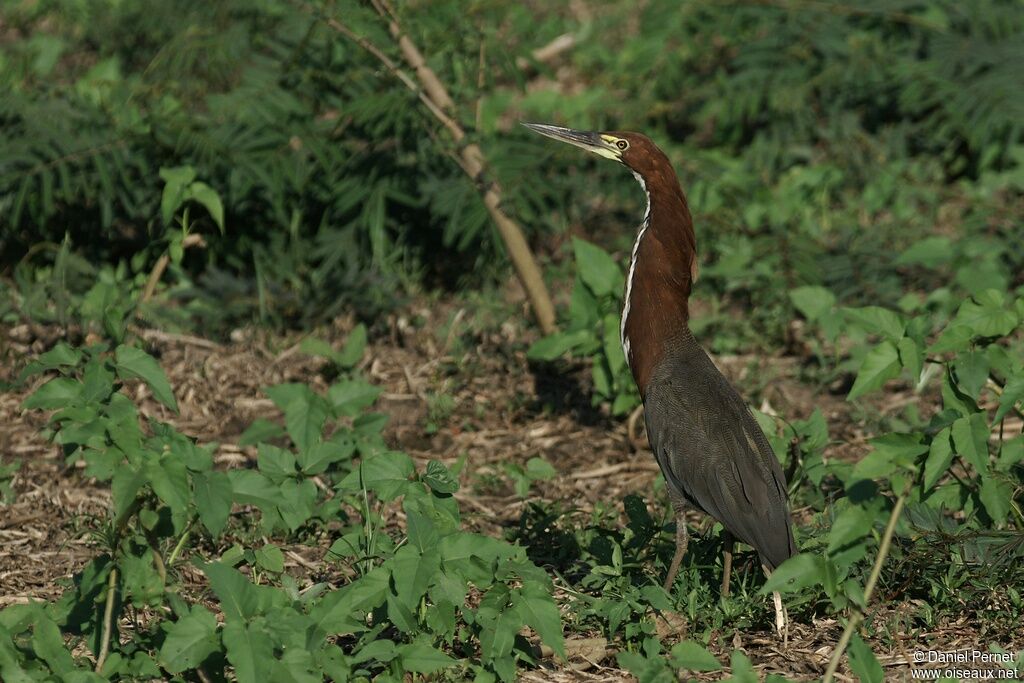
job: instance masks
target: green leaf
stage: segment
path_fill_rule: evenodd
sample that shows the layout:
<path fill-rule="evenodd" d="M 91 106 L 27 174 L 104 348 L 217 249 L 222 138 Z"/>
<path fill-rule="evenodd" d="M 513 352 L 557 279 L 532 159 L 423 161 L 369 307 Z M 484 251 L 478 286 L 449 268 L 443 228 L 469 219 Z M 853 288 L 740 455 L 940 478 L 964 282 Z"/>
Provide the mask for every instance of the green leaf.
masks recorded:
<path fill-rule="evenodd" d="M 337 383 L 330 387 L 327 392 L 327 398 L 335 414 L 351 417 L 355 417 L 374 404 L 382 391 L 380 387 L 375 386 L 362 378 L 347 380 Z"/>
<path fill-rule="evenodd" d="M 363 461 L 358 469 L 349 474 L 339 485 L 340 490 L 357 491 L 364 487 L 377 493 L 385 500 L 390 500 L 405 491 L 413 474 L 415 469 L 411 459 L 405 453 L 395 452 L 389 452 L 370 457 Z"/>
<path fill-rule="evenodd" d="M 844 508 L 837 516 L 832 525 L 829 535 L 829 541 L 827 550 L 830 555 L 867 535 L 873 527 L 873 519 L 871 515 L 858 505 L 851 504 Z"/>
<path fill-rule="evenodd" d="M 434 492 L 444 494 L 450 494 L 456 492 L 459 488 L 458 480 L 454 478 L 445 466 L 441 463 L 437 461 L 431 460 L 428 464 L 422 479 Z"/>
<path fill-rule="evenodd" d="M 177 413 L 176 399 L 164 373 L 155 359 L 140 349 L 120 344 L 115 350 L 116 372 L 121 379 L 137 378 L 141 379 L 149 386 L 155 398 L 172 410 Z"/>
<path fill-rule="evenodd" d="M 403 668 L 407 671 L 424 674 L 430 674 L 454 665 L 458 662 L 442 651 L 423 641 L 415 641 L 415 642 L 399 646 L 397 652 Z"/>
<path fill-rule="evenodd" d="M 814 321 L 830 311 L 836 305 L 836 296 L 829 290 L 820 286 L 804 286 L 790 290 L 789 296 L 795 308 L 809 321 Z"/>
<path fill-rule="evenodd" d="M 997 290 L 989 289 L 976 295 L 962 304 L 955 319 L 955 324 L 962 325 L 970 329 L 975 336 L 988 337 L 999 337 L 1007 335 L 1018 325 L 1018 319 L 1014 312 L 1006 309 L 1006 303 L 1005 296 Z"/>
<path fill-rule="evenodd" d="M 174 214 L 183 202 L 186 188 L 196 178 L 196 171 L 190 166 L 180 166 L 182 167 L 164 168 L 159 169 L 159 177 L 165 181 L 161 199 L 161 216 L 164 224 L 169 225 L 173 218 Z"/>
<path fill-rule="evenodd" d="M 329 408 L 326 400 L 315 393 L 305 384 L 290 383 L 263 388 L 275 405 L 285 413 L 286 430 L 299 450 L 305 450 L 321 440 L 324 425 L 328 416 Z"/>
<path fill-rule="evenodd" d="M 342 350 L 335 356 L 335 362 L 344 369 L 351 369 L 358 365 L 364 355 L 367 342 L 367 330 L 365 325 L 360 322 L 352 331 L 349 335 Z"/>
<path fill-rule="evenodd" d="M 870 306 L 861 308 L 846 308 L 842 311 L 847 318 L 857 324 L 867 332 L 881 335 L 891 342 L 896 343 L 904 336 L 905 322 L 899 314 L 891 310 L 876 306 Z"/>
<path fill-rule="evenodd" d="M 989 433 L 988 427 L 983 413 L 974 413 L 969 416 L 957 419 L 952 426 L 952 437 L 956 452 L 972 464 L 979 474 L 987 471 L 988 467 L 989 454 L 987 445 Z"/>
<path fill-rule="evenodd" d="M 279 499 L 280 489 L 264 475 L 254 470 L 230 470 L 227 474 L 231 482 L 234 500 L 242 504 L 252 504 L 262 509 L 276 506 Z"/>
<path fill-rule="evenodd" d="M 885 679 L 883 669 L 868 645 L 864 643 L 858 634 L 854 633 L 849 644 L 849 659 L 850 667 L 853 672 L 862 683 L 883 683 Z"/>
<path fill-rule="evenodd" d="M 57 369 L 62 367 L 75 366 L 82 360 L 82 352 L 73 348 L 64 342 L 59 342 L 50 350 L 40 355 L 26 366 L 20 374 L 19 379 L 23 380 L 31 376 L 48 370 Z"/>
<path fill-rule="evenodd" d="M 1013 410 L 1016 403 L 1024 399 L 1024 373 L 1009 380 L 1006 384 L 999 399 L 999 407 L 995 413 L 994 422 L 998 423 L 1000 421 Z"/>
<path fill-rule="evenodd" d="M 284 571 L 284 557 L 282 551 L 276 545 L 268 544 L 255 550 L 254 553 L 255 560 L 258 566 L 267 571 L 279 573 Z"/>
<path fill-rule="evenodd" d="M 513 592 L 513 607 L 518 610 L 520 619 L 527 625 L 537 632 L 543 642 L 553 649 L 564 661 L 566 657 L 560 612 L 551 594 L 541 586 L 534 584 L 525 584 L 521 590 Z"/>
<path fill-rule="evenodd" d="M 602 249 L 580 238 L 573 237 L 573 245 L 578 273 L 580 278 L 589 289 L 598 297 L 611 295 L 620 292 L 623 287 L 623 277 L 618 265 L 610 255 Z"/>
<path fill-rule="evenodd" d="M 329 466 L 337 462 L 350 460 L 355 450 L 355 442 L 349 437 L 339 431 L 328 441 L 316 444 L 306 451 L 300 451 L 296 457 L 297 462 L 303 473 L 309 475 L 315 475 L 326 471 Z"/>
<path fill-rule="evenodd" d="M 931 490 L 948 469 L 952 461 L 954 453 L 951 440 L 951 429 L 946 427 L 936 434 L 931 442 L 929 454 L 924 466 L 923 488 L 925 492 Z"/>
<path fill-rule="evenodd" d="M 243 433 L 238 440 L 238 446 L 246 446 L 255 444 L 277 438 L 285 434 L 285 429 L 275 422 L 261 418 L 257 418 Z"/>
<path fill-rule="evenodd" d="M 721 665 L 718 661 L 708 650 L 698 643 L 691 640 L 678 642 L 671 650 L 672 663 L 677 668 L 691 671 L 704 672 L 717 671 L 721 669 Z"/>
<path fill-rule="evenodd" d="M 760 591 L 763 594 L 769 594 L 776 590 L 783 593 L 798 591 L 808 586 L 822 583 L 825 575 L 824 561 L 820 556 L 807 553 L 800 553 L 788 559 L 773 571 Z"/>
<path fill-rule="evenodd" d="M 980 351 L 969 351 L 958 356 L 953 364 L 957 384 L 962 391 L 976 401 L 987 380 L 989 373 L 989 365 L 987 353 Z"/>
<path fill-rule="evenodd" d="M 594 337 L 593 332 L 589 330 L 577 330 L 563 333 L 556 333 L 543 338 L 533 343 L 527 351 L 527 358 L 531 360 L 544 361 L 551 361 L 576 348 L 581 345 L 591 341 Z"/>
<path fill-rule="evenodd" d="M 35 392 L 23 401 L 22 405 L 23 409 L 32 409 L 51 410 L 63 408 L 81 399 L 84 384 L 69 378 L 56 378 L 39 387 Z"/>
<path fill-rule="evenodd" d="M 47 664 L 53 672 L 59 675 L 68 673 L 75 669 L 73 658 L 66 646 L 62 635 L 56 623 L 47 617 L 41 616 L 36 620 L 32 640 L 32 647 L 35 654 Z"/>
<path fill-rule="evenodd" d="M 212 188 L 208 185 L 202 182 L 192 182 L 186 189 L 183 196 L 184 201 L 192 200 L 202 205 L 207 210 L 222 234 L 225 232 L 224 221 L 224 208 L 219 194 Z"/>
<path fill-rule="evenodd" d="M 996 526 L 1002 526 L 1005 521 L 1010 510 L 1014 492 L 1014 486 L 1007 482 L 997 477 L 985 474 L 981 478 L 981 484 L 979 490 L 979 497 L 988 515 Z"/>
<path fill-rule="evenodd" d="M 250 583 L 244 575 L 230 566 L 221 562 L 211 562 L 202 566 L 202 570 L 208 577 L 210 585 L 220 602 L 222 610 L 228 622 L 246 620 L 257 614 L 260 609 L 260 600 L 254 585 Z"/>
<path fill-rule="evenodd" d="M 950 262 L 954 254 L 950 238 L 941 236 L 936 236 L 925 238 L 917 241 L 898 256 L 894 263 L 898 265 L 920 265 L 930 268 L 935 268 Z"/>
<path fill-rule="evenodd" d="M 215 539 L 227 524 L 232 504 L 233 489 L 231 481 L 226 473 L 218 471 L 196 473 L 192 475 L 193 489 L 193 499 L 201 522 Z"/>
<path fill-rule="evenodd" d="M 554 467 L 540 456 L 536 456 L 531 458 L 527 461 L 525 470 L 528 477 L 532 480 L 548 480 L 557 476 L 557 472 Z"/>
<path fill-rule="evenodd" d="M 891 341 L 885 341 L 868 352 L 859 370 L 855 382 L 848 395 L 846 400 L 852 400 L 883 386 L 886 381 L 898 375 L 899 371 L 899 355 L 896 347 Z"/>
<path fill-rule="evenodd" d="M 900 433 L 891 433 L 869 440 L 874 449 L 855 465 L 849 483 L 865 479 L 874 479 L 888 477 L 898 470 L 912 467 L 916 457 L 928 451 L 928 445 L 921 442 L 921 434 L 917 433 L 906 434 Z"/>
<path fill-rule="evenodd" d="M 897 348 L 899 355 L 901 365 L 908 370 L 915 384 L 920 381 L 925 359 L 923 350 L 920 344 L 910 337 L 904 337 L 897 343 Z"/>
<path fill-rule="evenodd" d="M 227 653 L 227 657 L 235 669 L 235 673 L 238 683 L 258 683 L 265 680 L 265 673 L 270 670 L 274 662 L 273 655 L 274 644 L 265 630 L 257 625 L 247 624 L 241 621 L 228 620 L 224 627 L 222 637 Z"/>
<path fill-rule="evenodd" d="M 257 461 L 259 470 L 272 481 L 279 482 L 287 478 L 294 477 L 297 473 L 297 464 L 295 456 L 292 452 L 269 444 L 260 444 L 258 448 Z"/>

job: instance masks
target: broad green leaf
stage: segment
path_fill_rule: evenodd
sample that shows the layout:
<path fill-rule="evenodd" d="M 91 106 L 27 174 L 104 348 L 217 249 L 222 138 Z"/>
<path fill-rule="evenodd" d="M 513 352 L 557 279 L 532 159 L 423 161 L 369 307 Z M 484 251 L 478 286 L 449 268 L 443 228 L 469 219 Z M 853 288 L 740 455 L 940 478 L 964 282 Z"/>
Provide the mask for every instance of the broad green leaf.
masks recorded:
<path fill-rule="evenodd" d="M 19 379 L 23 381 L 31 376 L 48 370 L 57 369 L 61 367 L 74 366 L 81 362 L 82 352 L 70 346 L 64 342 L 58 342 L 53 348 L 37 357 L 24 368 L 20 374 Z"/>
<path fill-rule="evenodd" d="M 228 659 L 234 667 L 237 683 L 259 683 L 265 680 L 265 674 L 272 667 L 274 660 L 273 656 L 274 644 L 265 630 L 260 625 L 247 623 L 237 620 L 228 620 L 224 627 L 222 635 Z"/>
<path fill-rule="evenodd" d="M 1016 315 L 1013 311 L 1006 308 L 1007 303 L 1003 294 L 996 289 L 989 289 L 974 296 L 963 303 L 960 308 L 955 319 L 955 324 L 962 325 L 970 329 L 974 336 L 987 337 L 999 337 L 1007 335 L 1016 327 L 1019 322 Z"/>
<path fill-rule="evenodd" d="M 864 643 L 858 634 L 854 633 L 849 644 L 849 659 L 850 667 L 853 672 L 862 683 L 883 683 L 885 679 L 883 668 L 876 658 L 868 645 Z"/>
<path fill-rule="evenodd" d="M 573 237 L 573 245 L 579 277 L 594 294 L 599 297 L 611 295 L 621 291 L 623 287 L 623 277 L 618 265 L 610 255 L 602 249 L 580 238 Z"/>
<path fill-rule="evenodd" d="M 238 441 L 238 446 L 246 446 L 255 444 L 277 438 L 285 434 L 285 429 L 278 424 L 263 418 L 258 418 L 243 432 Z"/>
<path fill-rule="evenodd" d="M 950 238 L 942 236 L 925 237 L 916 242 L 900 254 L 894 262 L 898 265 L 920 265 L 930 268 L 935 268 L 950 262 L 954 255 Z"/>
<path fill-rule="evenodd" d="M 829 533 L 828 554 L 833 554 L 838 550 L 862 538 L 870 532 L 873 527 L 873 520 L 870 514 L 858 505 L 850 504 L 841 511 L 833 522 Z"/>
<path fill-rule="evenodd" d="M 958 418 L 952 425 L 952 437 L 956 452 L 972 464 L 979 474 L 987 471 L 989 456 L 987 444 L 989 432 L 984 413 L 974 413 L 967 417 Z"/>
<path fill-rule="evenodd" d="M 1015 405 L 1024 399 L 1024 374 L 1020 374 L 1007 382 L 999 399 L 999 407 L 996 412 L 994 420 L 997 423 L 1013 410 Z"/>
<path fill-rule="evenodd" d="M 29 409 L 54 410 L 66 407 L 70 404 L 81 399 L 84 384 L 69 378 L 55 378 L 43 385 L 22 402 L 22 408 Z"/>
<path fill-rule="evenodd" d="M 155 359 L 140 349 L 120 344 L 115 351 L 116 370 L 119 377 L 123 379 L 134 378 L 142 379 L 149 386 L 155 398 L 173 411 L 177 412 L 176 400 L 164 373 Z"/>
<path fill-rule="evenodd" d="M 921 442 L 921 435 L 916 433 L 907 434 L 899 433 L 891 433 L 869 440 L 874 449 L 855 465 L 849 483 L 864 479 L 873 479 L 889 477 L 895 472 L 903 469 L 912 467 L 916 457 L 928 451 L 928 445 Z"/>
<path fill-rule="evenodd" d="M 830 311 L 836 305 L 836 296 L 829 290 L 820 286 L 804 286 L 789 290 L 789 297 L 795 308 L 809 321 L 814 321 Z"/>
<path fill-rule="evenodd" d="M 242 504 L 252 504 L 262 509 L 275 506 L 278 502 L 280 489 L 271 482 L 266 476 L 255 470 L 230 470 L 227 474 L 231 482 L 234 500 Z"/>
<path fill-rule="evenodd" d="M 131 604 L 137 608 L 143 608 L 156 606 L 162 602 L 164 587 L 164 582 L 156 570 L 154 564 L 153 551 L 147 548 L 143 553 L 138 555 L 127 554 L 119 561 L 122 571 L 122 585 L 124 596 L 130 599 Z"/>
<path fill-rule="evenodd" d="M 691 671 L 704 672 L 717 671 L 721 669 L 721 664 L 709 651 L 697 642 L 690 640 L 685 640 L 674 645 L 671 650 L 672 663 L 677 668 Z"/>
<path fill-rule="evenodd" d="M 800 553 L 788 559 L 773 571 L 761 590 L 761 594 L 769 594 L 775 591 L 784 592 L 794 592 L 809 586 L 821 583 L 824 577 L 824 561 L 820 556 L 807 553 Z"/>
<path fill-rule="evenodd" d="M 531 360 L 550 361 L 560 357 L 567 352 L 593 339 L 595 335 L 589 330 L 577 330 L 563 333 L 556 333 L 543 338 L 533 343 L 527 351 L 527 358 Z"/>
<path fill-rule="evenodd" d="M 297 473 L 297 465 L 295 455 L 290 451 L 268 444 L 260 444 L 258 448 L 257 461 L 259 470 L 271 480 L 277 482 L 287 478 L 294 477 Z"/>
<path fill-rule="evenodd" d="M 347 338 L 344 346 L 340 352 L 335 356 L 335 362 L 343 368 L 350 369 L 358 365 L 364 355 L 367 342 L 367 330 L 365 325 L 361 323 L 354 328 Z"/>
<path fill-rule="evenodd" d="M 323 430 L 329 411 L 327 401 L 313 392 L 307 385 L 291 383 L 265 387 L 264 390 L 275 404 L 285 413 L 286 430 L 298 449 L 305 450 L 321 440 Z"/>
<path fill-rule="evenodd" d="M 897 348 L 899 355 L 901 365 L 908 370 L 915 384 L 917 384 L 920 380 L 924 365 L 924 353 L 922 347 L 913 339 L 909 337 L 904 337 L 897 343 Z"/>
<path fill-rule="evenodd" d="M 519 616 L 523 622 L 537 632 L 543 642 L 553 649 L 563 660 L 566 658 L 561 618 L 558 607 L 549 592 L 542 587 L 535 584 L 527 584 L 519 591 L 513 591 L 513 607 L 519 612 Z"/>
<path fill-rule="evenodd" d="M 458 661 L 453 659 L 442 651 L 423 641 L 416 641 L 398 647 L 397 652 L 404 669 L 411 672 L 425 674 L 433 673 L 453 665 Z"/>
<path fill-rule="evenodd" d="M 979 490 L 979 497 L 988 515 L 996 526 L 1001 527 L 1005 521 L 1010 510 L 1014 492 L 1014 486 L 1008 482 L 994 476 L 984 474 L 981 478 L 981 484 Z"/>
<path fill-rule="evenodd" d="M 870 306 L 859 308 L 843 308 L 844 315 L 868 332 L 881 335 L 893 343 L 897 342 L 903 337 L 905 329 L 905 322 L 899 314 L 891 310 L 876 306 Z"/>
<path fill-rule="evenodd" d="M 229 623 L 247 620 L 257 614 L 261 609 L 260 599 L 255 586 L 240 572 L 228 565 L 220 562 L 212 562 L 202 565 L 202 570 L 208 577 L 210 585 L 220 602 L 221 609 Z"/>
<path fill-rule="evenodd" d="M 957 384 L 962 391 L 976 401 L 987 380 L 989 373 L 989 364 L 987 354 L 981 351 L 969 351 L 958 356 L 953 364 Z"/>
<path fill-rule="evenodd" d="M 56 623 L 48 617 L 42 616 L 36 619 L 32 639 L 32 648 L 36 655 L 45 662 L 55 674 L 65 674 L 72 671 L 75 667 L 72 655 L 65 645 L 63 637 Z"/>
<path fill-rule="evenodd" d="M 276 545 L 268 544 L 255 550 L 254 555 L 257 565 L 267 571 L 279 573 L 284 570 L 284 557 L 282 551 Z"/>
<path fill-rule="evenodd" d="M 360 378 L 339 381 L 327 390 L 327 398 L 335 414 L 355 417 L 374 404 L 381 393 L 382 389 Z"/>
<path fill-rule="evenodd" d="M 899 357 L 897 349 L 891 341 L 885 341 L 868 352 L 859 370 L 855 382 L 848 395 L 846 400 L 852 400 L 883 386 L 886 381 L 898 375 L 899 371 Z"/>
<path fill-rule="evenodd" d="M 159 177 L 165 181 L 161 201 L 161 216 L 164 224 L 169 226 L 176 210 L 182 205 L 187 186 L 196 178 L 195 169 L 190 166 L 179 166 L 181 167 L 163 168 L 159 169 Z"/>
<path fill-rule="evenodd" d="M 334 435 L 328 441 L 316 444 L 306 451 L 300 451 L 297 455 L 296 460 L 303 473 L 309 475 L 315 475 L 326 471 L 329 466 L 337 462 L 349 460 L 355 451 L 355 442 L 344 434 L 340 432 Z"/>
<path fill-rule="evenodd" d="M 224 221 L 224 208 L 219 194 L 212 188 L 208 185 L 202 182 L 192 182 L 185 190 L 183 198 L 185 201 L 190 200 L 194 201 L 202 205 L 207 210 L 222 234 L 225 232 Z"/>
<path fill-rule="evenodd" d="M 394 498 L 405 490 L 414 472 L 414 467 L 412 461 L 406 454 L 398 452 L 388 452 L 368 458 L 362 462 L 358 468 L 347 476 L 339 485 L 340 490 L 357 491 L 364 487 L 377 493 L 386 500 Z"/>
<path fill-rule="evenodd" d="M 366 574 L 339 589 L 329 593 L 310 611 L 310 617 L 319 629 L 329 635 L 349 633 L 356 629 L 366 629 L 365 617 L 366 613 L 383 604 L 389 588 L 391 573 L 386 567 L 376 567 Z"/>
<path fill-rule="evenodd" d="M 218 471 L 196 473 L 192 474 L 193 490 L 193 499 L 201 522 L 215 539 L 223 529 L 229 517 L 232 504 L 233 490 L 231 481 L 226 473 Z"/>
<path fill-rule="evenodd" d="M 456 492 L 459 488 L 458 480 L 454 478 L 445 466 L 441 463 L 437 461 L 432 460 L 428 463 L 425 474 L 422 477 L 422 481 L 428 485 L 434 492 L 444 494 L 450 494 Z"/>
<path fill-rule="evenodd" d="M 951 439 L 951 429 L 946 427 L 936 434 L 931 442 L 929 454 L 924 467 L 923 489 L 927 492 L 932 488 L 946 472 L 953 459 L 953 449 Z"/>

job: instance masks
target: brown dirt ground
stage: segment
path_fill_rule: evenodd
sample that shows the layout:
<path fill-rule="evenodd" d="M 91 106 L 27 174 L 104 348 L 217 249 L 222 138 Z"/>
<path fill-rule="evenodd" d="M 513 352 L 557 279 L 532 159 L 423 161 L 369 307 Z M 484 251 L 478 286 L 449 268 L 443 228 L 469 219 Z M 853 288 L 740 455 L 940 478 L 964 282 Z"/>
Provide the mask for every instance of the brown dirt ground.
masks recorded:
<path fill-rule="evenodd" d="M 532 500 L 558 501 L 586 515 L 597 501 L 618 502 L 629 492 L 649 497 L 657 469 L 649 452 L 637 452 L 627 437 L 625 423 L 609 419 L 588 403 L 585 367 L 570 365 L 561 372 L 531 368 L 522 349 L 533 333 L 515 319 L 480 331 L 464 309 L 450 305 L 420 305 L 390 318 L 368 350 L 361 369 L 386 390 L 377 408 L 391 416 L 386 438 L 421 464 L 432 458 L 452 465 L 464 456 L 463 488 L 458 494 L 468 526 L 492 534 L 517 524 L 523 507 Z M 21 401 L 45 379 L 37 378 L 27 386 L 0 395 L 0 462 L 23 461 L 14 481 L 15 502 L 0 508 L 0 607 L 30 600 L 53 600 L 63 591 L 60 582 L 71 577 L 95 552 L 89 532 L 105 516 L 109 490 L 64 466 L 58 448 L 44 439 L 45 415 L 21 409 Z M 255 459 L 254 448 L 236 446 L 239 435 L 256 417 L 275 419 L 279 414 L 259 387 L 292 380 L 326 390 L 322 361 L 299 353 L 297 337 L 279 337 L 252 330 L 236 331 L 228 344 L 150 330 L 140 332 L 168 375 L 181 407 L 176 416 L 152 400 L 143 384 L 127 387 L 147 412 L 205 443 L 219 442 L 216 458 L 220 466 L 236 466 Z M 716 358 L 723 371 L 744 390 L 769 380 L 759 407 L 799 420 L 818 407 L 824 411 L 834 441 L 826 457 L 856 459 L 866 451 L 865 430 L 842 399 L 799 382 L 799 358 L 735 356 Z M 820 676 L 841 630 L 834 619 L 822 619 L 809 624 L 793 623 L 787 648 L 770 631 L 738 634 L 731 645 L 744 649 L 759 670 L 803 678 Z M 523 680 L 609 681 L 630 679 L 600 642 L 579 640 L 568 644 L 578 655 L 569 666 L 555 665 L 522 674 Z M 940 643 L 943 650 L 986 648 L 973 622 L 965 618 L 934 633 L 919 633 L 898 652 L 876 649 L 890 679 L 908 676 L 909 654 L 927 641 Z M 59 332 L 24 324 L 0 334 L 0 381 L 13 381 L 25 358 L 53 346 Z M 560 476 L 536 486 L 526 501 L 516 497 L 502 474 L 502 463 L 521 463 L 540 455 L 557 468 Z M 325 537 L 321 546 L 297 545 L 286 549 L 289 572 L 308 577 L 324 570 L 321 561 L 331 539 Z M 437 393 L 453 396 L 455 405 L 432 435 L 425 430 Z M 317 336 L 338 343 L 351 327 L 351 321 L 340 320 Z M 667 630 L 678 638 L 686 624 L 666 623 Z M 890 410 L 906 401 L 897 394 L 888 396 Z M 894 604 L 886 608 L 896 613 L 913 608 Z M 1015 651 L 1024 645 L 1020 640 L 1002 645 Z M 839 680 L 853 680 L 843 665 Z M 796 510 L 797 519 L 809 517 L 807 510 Z"/>

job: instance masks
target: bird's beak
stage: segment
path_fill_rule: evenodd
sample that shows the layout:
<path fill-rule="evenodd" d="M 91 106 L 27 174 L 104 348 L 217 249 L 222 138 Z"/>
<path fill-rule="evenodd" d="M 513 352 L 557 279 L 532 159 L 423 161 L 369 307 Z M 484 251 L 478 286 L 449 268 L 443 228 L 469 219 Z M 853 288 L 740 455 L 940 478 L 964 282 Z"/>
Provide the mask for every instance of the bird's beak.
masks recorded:
<path fill-rule="evenodd" d="M 598 132 L 588 131 L 580 131 L 552 125 L 521 122 L 522 125 L 544 136 L 576 146 L 614 160 L 620 160 L 620 154 L 616 148 L 606 142 Z"/>

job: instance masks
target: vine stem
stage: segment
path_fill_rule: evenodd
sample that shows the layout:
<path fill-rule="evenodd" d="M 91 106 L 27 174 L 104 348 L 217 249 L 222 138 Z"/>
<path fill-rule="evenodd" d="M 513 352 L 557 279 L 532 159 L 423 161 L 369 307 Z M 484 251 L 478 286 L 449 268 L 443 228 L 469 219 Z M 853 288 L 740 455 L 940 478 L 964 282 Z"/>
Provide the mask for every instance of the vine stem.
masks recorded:
<path fill-rule="evenodd" d="M 864 596 L 864 609 L 859 608 L 852 614 L 836 647 L 830 660 L 823 679 L 823 683 L 832 683 L 841 658 L 847 647 L 857 626 L 862 622 L 865 616 L 864 610 L 869 604 L 879 577 L 882 566 L 889 552 L 896 525 L 914 482 L 914 477 L 909 476 L 902 492 L 896 502 L 884 531 L 878 553 L 865 587 Z"/>
<path fill-rule="evenodd" d="M 94 671 L 98 674 L 102 669 L 109 653 L 110 640 L 113 627 L 113 611 L 116 594 L 118 572 L 116 566 L 111 568 L 109 577 L 105 604 L 101 648 L 96 663 Z"/>

